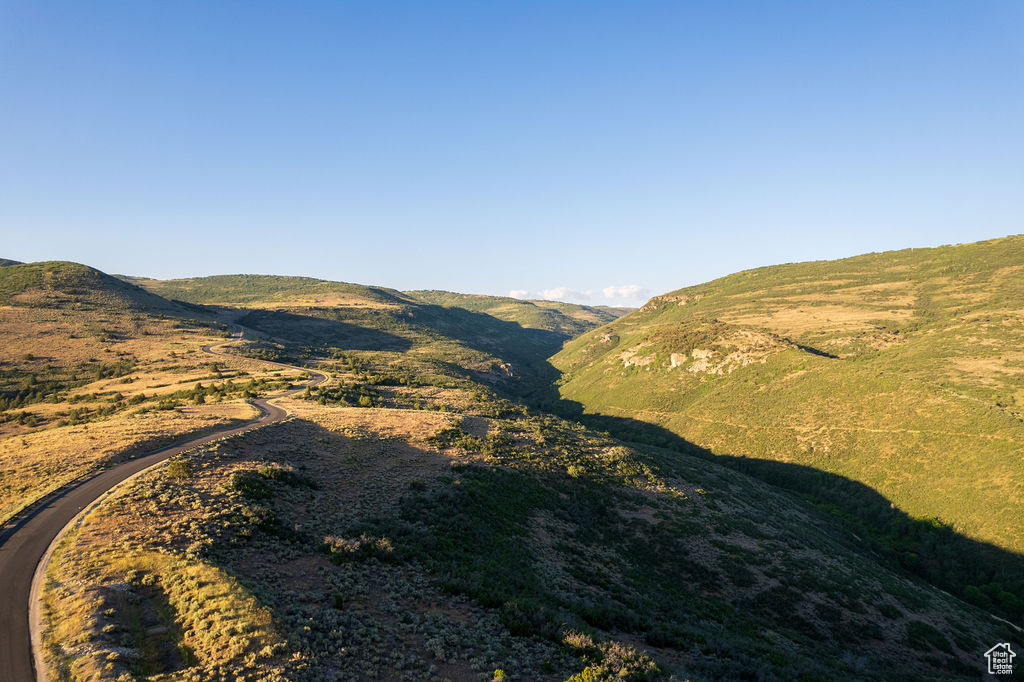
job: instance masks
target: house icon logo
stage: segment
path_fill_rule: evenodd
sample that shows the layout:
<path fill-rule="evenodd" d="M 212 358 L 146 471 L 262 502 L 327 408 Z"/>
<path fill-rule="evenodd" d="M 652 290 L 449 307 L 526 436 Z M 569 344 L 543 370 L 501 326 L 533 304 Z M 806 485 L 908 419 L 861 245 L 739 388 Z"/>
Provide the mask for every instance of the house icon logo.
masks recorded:
<path fill-rule="evenodd" d="M 1010 643 L 1006 642 L 997 644 L 983 654 L 988 660 L 988 673 L 996 675 L 1010 675 L 1013 671 L 1013 665 L 1012 660 L 1016 655 L 1011 648 Z"/>

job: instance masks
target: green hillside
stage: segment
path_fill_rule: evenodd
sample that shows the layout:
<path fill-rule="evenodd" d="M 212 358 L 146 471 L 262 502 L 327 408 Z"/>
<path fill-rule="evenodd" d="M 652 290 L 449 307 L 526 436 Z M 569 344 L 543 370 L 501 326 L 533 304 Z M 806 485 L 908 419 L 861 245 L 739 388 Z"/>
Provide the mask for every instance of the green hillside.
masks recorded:
<path fill-rule="evenodd" d="M 156 294 L 188 303 L 236 307 L 248 312 L 238 321 L 250 329 L 264 333 L 267 343 L 299 350 L 299 355 L 334 354 L 356 351 L 376 353 L 374 361 L 403 369 L 416 362 L 419 372 L 429 366 L 435 375 L 474 380 L 519 395 L 535 393 L 555 377 L 545 358 L 558 351 L 566 340 L 617 317 L 615 311 L 555 302 L 527 302 L 509 298 L 455 294 L 447 292 L 401 292 L 392 289 L 308 278 L 259 275 L 226 275 L 168 281 L 128 278 Z M 264 357 L 283 358 L 264 346 Z"/>
<path fill-rule="evenodd" d="M 9 259 L 0 258 L 0 267 L 12 265 L 17 265 L 22 264 L 21 262 Z"/>
<path fill-rule="evenodd" d="M 1024 237 L 1016 236 L 972 244 L 871 254 L 846 259 L 758 268 L 653 298 L 637 312 L 573 340 L 551 361 L 562 372 L 560 397 L 577 404 L 595 421 L 632 436 L 668 442 L 678 438 L 720 455 L 743 457 L 836 474 L 869 486 L 911 516 L 1014 552 L 1024 552 Z M 745 467 L 782 480 L 784 468 L 747 463 Z M 920 547 L 905 547 L 906 562 L 915 563 Z M 857 515 L 856 502 L 846 501 L 843 513 Z M 802 482 L 804 492 L 814 493 L 813 483 Z"/>
<path fill-rule="evenodd" d="M 93 268 L 73 262 L 51 261 L 22 264 L 7 260 L 0 271 L 0 305 L 32 307 L 90 309 L 97 308 L 123 309 L 160 314 L 184 315 L 195 314 L 193 310 L 167 300 L 133 284 L 111 276 Z"/>
<path fill-rule="evenodd" d="M 142 278 L 124 278 L 166 298 L 202 304 L 267 307 L 308 305 L 321 306 L 400 306 L 417 303 L 484 313 L 501 320 L 517 323 L 525 328 L 551 331 L 568 338 L 620 317 L 631 309 L 587 306 L 551 301 L 528 301 L 505 297 L 465 294 L 432 290 L 401 292 L 393 289 L 302 277 L 263 275 L 220 275 L 214 276 L 173 280 L 157 280 Z"/>
<path fill-rule="evenodd" d="M 556 331 L 568 337 L 576 336 L 596 326 L 610 322 L 627 313 L 631 309 L 587 306 L 553 301 L 516 299 L 508 297 L 462 294 L 436 290 L 407 291 L 405 294 L 420 302 L 448 307 L 457 307 L 476 312 L 483 312 L 503 320 L 515 322 L 526 328 L 545 329 Z"/>
<path fill-rule="evenodd" d="M 667 432 L 628 431 L 639 423 L 620 418 L 593 429 L 526 405 L 543 403 L 557 374 L 546 359 L 602 312 L 576 306 L 434 292 L 408 292 L 301 278 L 229 276 L 169 284 L 141 279 L 151 290 L 186 302 L 246 328 L 245 355 L 315 366 L 331 379 L 282 402 L 294 415 L 286 422 L 190 452 L 166 468 L 154 470 L 98 511 L 63 551 L 57 584 L 80 587 L 51 590 L 50 620 L 72 633 L 88 632 L 90 654 L 73 659 L 59 646 L 52 649 L 67 667 L 92 659 L 100 670 L 128 671 L 124 651 L 175 637 L 197 657 L 168 672 L 219 680 L 223 671 L 253 679 L 336 679 L 339 669 L 366 679 L 498 678 L 562 681 L 704 679 L 905 679 L 907 659 L 924 679 L 974 679 L 985 648 L 1016 635 L 993 615 L 1016 621 L 1021 615 L 1024 567 L 1018 556 L 962 537 L 946 526 L 912 519 L 869 488 L 825 472 L 814 483 L 856 501 L 860 517 L 790 484 L 812 468 L 761 471 L 744 460 L 711 457 Z M 657 376 L 692 379 L 685 395 L 728 396 L 710 389 L 753 369 L 783 386 L 838 362 L 858 367 L 885 354 L 862 341 L 836 343 L 711 316 L 645 327 L 637 322 L 688 309 L 695 296 L 681 291 L 585 334 L 565 347 L 576 377 L 591 378 L 592 364 L 612 356 L 598 377 L 617 390 Z M 81 265 L 24 270 L 11 298 L 57 294 L 72 305 L 49 313 L 79 320 L 96 300 L 166 300 Z M 190 401 L 177 410 L 217 408 L 215 384 L 233 361 L 223 357 L 202 379 L 156 384 Z M 154 634 L 136 625 L 138 604 L 165 598 L 177 626 Z M 171 324 L 137 337 L 175 349 L 156 368 L 179 376 L 181 327 Z M 199 590 L 235 595 L 237 610 L 214 621 Z M 604 432 L 617 430 L 667 446 L 624 442 Z M 141 363 L 129 372 L 142 385 L 150 366 Z M 749 417 L 736 405 L 731 421 Z M 928 572 L 940 560 L 945 573 Z"/>
<path fill-rule="evenodd" d="M 128 277 L 126 279 L 166 298 L 201 304 L 244 306 L 257 303 L 265 305 L 280 302 L 297 303 L 305 301 L 372 301 L 380 304 L 402 299 L 400 292 L 390 289 L 302 277 L 268 275 L 236 274 L 169 280 Z"/>

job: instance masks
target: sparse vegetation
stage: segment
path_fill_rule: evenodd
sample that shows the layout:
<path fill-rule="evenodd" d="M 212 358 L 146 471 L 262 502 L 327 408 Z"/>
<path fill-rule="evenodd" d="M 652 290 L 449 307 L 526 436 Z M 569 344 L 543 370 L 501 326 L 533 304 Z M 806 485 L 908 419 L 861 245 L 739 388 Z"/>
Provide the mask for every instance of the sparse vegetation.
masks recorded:
<path fill-rule="evenodd" d="M 552 361 L 563 373 L 559 394 L 545 404 L 626 439 L 719 456 L 718 461 L 801 494 L 868 544 L 892 567 L 912 573 L 1017 623 L 1024 617 L 1024 500 L 1014 487 L 1024 476 L 1024 408 L 1024 236 L 974 244 L 866 255 L 843 260 L 760 268 L 654 298 L 637 312 L 571 341 Z"/>
<path fill-rule="evenodd" d="M 756 459 L 722 459 L 649 424 L 574 414 L 545 384 L 556 376 L 544 361 L 567 337 L 603 320 L 594 310 L 433 292 L 401 292 L 305 279 L 232 276 L 166 283 L 140 280 L 150 291 L 190 302 L 189 316 L 209 314 L 196 304 L 245 305 L 237 314 L 248 331 L 236 354 L 213 364 L 198 346 L 225 341 L 229 326 L 114 306 L 80 312 L 57 307 L 32 324 L 79 325 L 68 359 L 41 347 L 12 344 L 17 359 L 0 370 L 44 374 L 45 365 L 93 362 L 102 366 L 130 359 L 123 373 L 46 391 L 58 400 L 2 412 L 0 462 L 11 461 L 21 501 L 42 493 L 54 443 L 80 458 L 48 487 L 142 446 L 140 425 L 162 426 L 162 438 L 252 410 L 243 401 L 294 386 L 303 374 L 256 358 L 294 363 L 328 373 L 329 382 L 278 401 L 294 418 L 175 457 L 105 501 L 62 544 L 50 566 L 46 596 L 48 659 L 58 679 L 117 679 L 118 675 L 181 679 L 338 679 L 444 680 L 879 679 L 898 677 L 910 656 L 922 677 L 976 678 L 981 651 L 1010 637 L 1008 626 L 990 618 L 1016 599 L 1012 555 L 961 553 L 963 536 L 943 520 L 915 520 L 807 467 L 764 472 Z M 619 388 L 669 368 L 692 382 L 690 399 L 712 405 L 725 383 L 747 378 L 747 397 L 801 371 L 823 373 L 826 362 L 874 363 L 866 344 L 856 357 L 810 332 L 757 327 L 714 309 L 672 326 L 636 327 L 628 316 L 571 343 L 557 361 L 569 373 L 566 392 L 605 358 L 616 360 L 607 376 Z M 911 322 L 890 314 L 894 323 L 870 344 L 904 343 Z M 948 594 L 932 586 L 982 565 L 988 567 Z M 655 303 L 636 316 L 685 307 L 678 298 Z M 3 310 L 24 336 L 32 328 L 14 306 Z M 703 305 L 716 299 L 705 290 L 672 295 Z"/>

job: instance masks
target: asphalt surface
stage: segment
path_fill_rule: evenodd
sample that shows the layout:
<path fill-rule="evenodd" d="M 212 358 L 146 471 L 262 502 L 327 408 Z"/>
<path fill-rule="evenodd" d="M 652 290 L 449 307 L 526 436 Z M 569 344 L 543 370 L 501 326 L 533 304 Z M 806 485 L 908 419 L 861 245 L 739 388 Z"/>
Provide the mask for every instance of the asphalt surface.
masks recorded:
<path fill-rule="evenodd" d="M 327 379 L 326 375 L 311 370 L 272 363 L 265 363 L 310 372 L 314 378 L 300 387 L 271 397 L 250 401 L 264 412 L 259 419 L 242 426 L 220 431 L 159 450 L 101 471 L 67 488 L 40 502 L 0 532 L 0 682 L 30 682 L 36 679 L 32 647 L 30 617 L 33 577 L 52 542 L 75 517 L 106 492 L 132 475 L 184 451 L 229 436 L 260 428 L 284 419 L 289 413 L 268 401 L 304 390 L 305 386 L 318 384 Z M 216 355 L 219 344 L 204 345 L 203 351 Z M 235 341 L 241 339 L 242 332 L 239 328 Z"/>

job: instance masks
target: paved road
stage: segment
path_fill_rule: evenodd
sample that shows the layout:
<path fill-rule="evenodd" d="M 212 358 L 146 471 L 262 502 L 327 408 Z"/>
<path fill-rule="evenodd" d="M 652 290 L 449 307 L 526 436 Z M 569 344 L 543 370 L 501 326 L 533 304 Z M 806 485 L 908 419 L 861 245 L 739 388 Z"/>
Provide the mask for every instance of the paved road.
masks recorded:
<path fill-rule="evenodd" d="M 55 538 L 76 516 L 104 493 L 134 474 L 186 450 L 228 436 L 263 427 L 281 420 L 288 415 L 287 411 L 268 401 L 301 391 L 307 385 L 315 385 L 327 380 L 326 375 L 306 369 L 314 376 L 307 384 L 272 397 L 251 401 L 264 413 L 259 419 L 242 426 L 217 432 L 151 453 L 102 471 L 45 500 L 0 533 L 0 682 L 31 682 L 35 677 L 30 630 L 30 614 L 33 598 L 32 590 L 33 576 Z M 203 352 L 218 354 L 218 348 L 231 341 L 203 346 Z M 234 340 L 241 340 L 242 332 L 239 327 Z M 266 363 L 291 368 L 278 363 Z"/>

